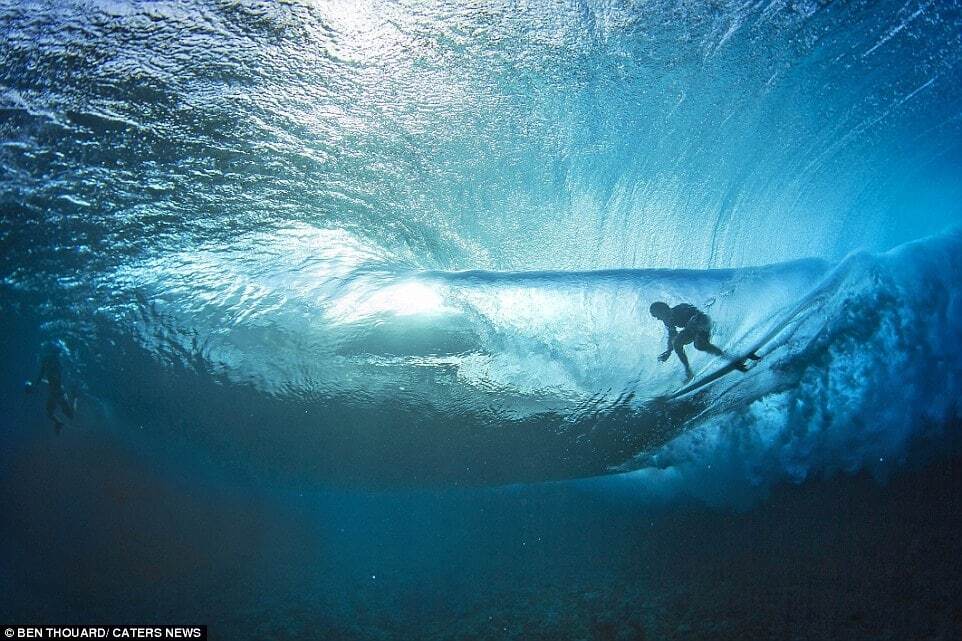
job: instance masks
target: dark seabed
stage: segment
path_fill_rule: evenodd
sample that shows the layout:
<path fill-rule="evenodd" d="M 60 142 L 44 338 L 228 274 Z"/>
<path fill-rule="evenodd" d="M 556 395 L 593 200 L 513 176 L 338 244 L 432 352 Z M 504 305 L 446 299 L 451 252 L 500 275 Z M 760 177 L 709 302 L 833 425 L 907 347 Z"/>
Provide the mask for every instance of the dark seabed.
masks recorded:
<path fill-rule="evenodd" d="M 216 638 L 635 639 L 955 639 L 962 626 L 959 529 L 962 524 L 962 458 L 949 456 L 900 471 L 884 484 L 860 474 L 778 487 L 761 504 L 743 511 L 684 501 L 665 506 L 643 505 L 603 482 L 424 493 L 329 493 L 270 495 L 251 489 L 170 478 L 116 447 L 85 445 L 80 438 L 50 439 L 7 455 L 0 506 L 10 518 L 4 519 L 6 619 L 17 621 L 206 621 Z"/>
<path fill-rule="evenodd" d="M 552 1 L 166 2 L 0 1 L 0 624 L 207 624 L 213 639 L 877 640 L 962 639 L 962 4 L 954 1 Z M 711 319 L 702 326 L 727 357 L 687 348 L 698 386 L 685 388 L 678 358 L 659 363 L 667 329 L 648 312 L 655 301 L 694 304 Z M 745 373 L 730 370 L 731 357 L 760 356 Z"/>

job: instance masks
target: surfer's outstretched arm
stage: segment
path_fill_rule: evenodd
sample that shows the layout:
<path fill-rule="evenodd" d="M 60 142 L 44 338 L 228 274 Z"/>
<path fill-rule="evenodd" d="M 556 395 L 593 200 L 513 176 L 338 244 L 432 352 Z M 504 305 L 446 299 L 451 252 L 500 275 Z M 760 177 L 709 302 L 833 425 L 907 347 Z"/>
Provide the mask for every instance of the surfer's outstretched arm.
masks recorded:
<path fill-rule="evenodd" d="M 667 345 L 667 350 L 658 356 L 659 360 L 663 362 L 667 361 L 675 347 L 674 348 L 675 339 L 678 333 L 674 326 L 670 325 L 666 321 L 665 325 L 668 332 Z"/>

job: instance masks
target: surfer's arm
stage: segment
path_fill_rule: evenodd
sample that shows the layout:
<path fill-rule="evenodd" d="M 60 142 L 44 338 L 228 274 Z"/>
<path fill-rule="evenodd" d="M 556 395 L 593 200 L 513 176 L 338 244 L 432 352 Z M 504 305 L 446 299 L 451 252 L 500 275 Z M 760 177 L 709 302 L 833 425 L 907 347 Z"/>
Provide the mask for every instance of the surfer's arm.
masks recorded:
<path fill-rule="evenodd" d="M 674 341 L 678 331 L 671 325 L 664 323 L 668 332 L 667 347 L 666 351 L 659 355 L 659 360 L 663 362 L 669 358 L 674 348 Z"/>

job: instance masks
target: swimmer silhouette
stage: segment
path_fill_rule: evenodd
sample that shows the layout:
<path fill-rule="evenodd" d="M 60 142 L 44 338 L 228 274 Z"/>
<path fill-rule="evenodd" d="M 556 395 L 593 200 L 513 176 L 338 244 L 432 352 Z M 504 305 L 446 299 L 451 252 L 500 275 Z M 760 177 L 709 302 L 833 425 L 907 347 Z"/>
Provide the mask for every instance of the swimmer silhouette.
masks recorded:
<path fill-rule="evenodd" d="M 46 382 L 48 387 L 48 396 L 46 406 L 46 414 L 52 420 L 55 431 L 59 433 L 63 426 L 56 413 L 58 407 L 67 419 L 72 419 L 75 411 L 75 402 L 69 402 L 63 388 L 61 354 L 64 350 L 63 344 L 59 341 L 45 344 L 41 351 L 40 369 L 34 381 L 27 381 L 25 385 L 26 393 L 31 394 L 41 382 Z"/>

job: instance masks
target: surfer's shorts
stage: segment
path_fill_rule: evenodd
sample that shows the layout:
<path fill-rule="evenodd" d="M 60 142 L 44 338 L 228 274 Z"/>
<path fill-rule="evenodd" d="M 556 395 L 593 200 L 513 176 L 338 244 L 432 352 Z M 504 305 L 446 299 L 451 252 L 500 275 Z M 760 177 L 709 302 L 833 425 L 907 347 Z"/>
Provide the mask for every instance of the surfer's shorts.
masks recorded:
<path fill-rule="evenodd" d="M 678 333 L 678 339 L 682 345 L 694 342 L 696 345 L 708 342 L 710 338 L 711 326 L 711 322 L 709 318 L 706 314 L 699 312 L 693 316 L 682 330 Z"/>

